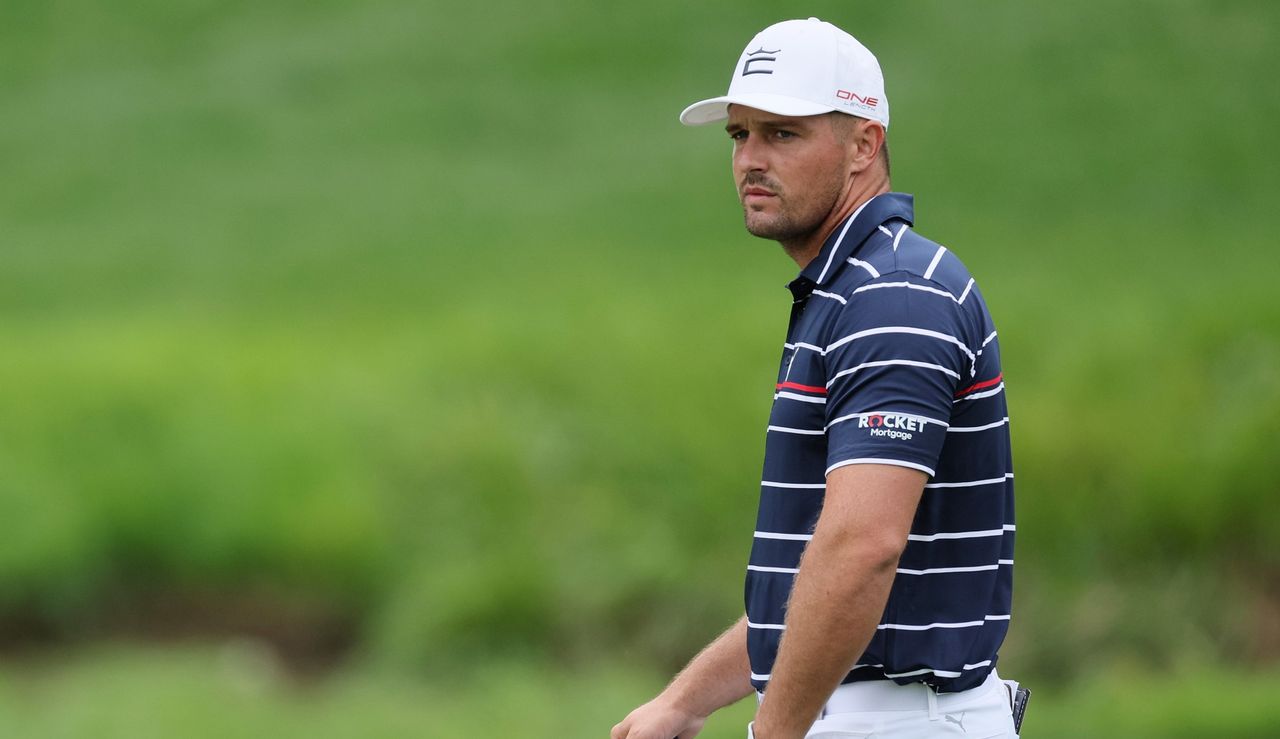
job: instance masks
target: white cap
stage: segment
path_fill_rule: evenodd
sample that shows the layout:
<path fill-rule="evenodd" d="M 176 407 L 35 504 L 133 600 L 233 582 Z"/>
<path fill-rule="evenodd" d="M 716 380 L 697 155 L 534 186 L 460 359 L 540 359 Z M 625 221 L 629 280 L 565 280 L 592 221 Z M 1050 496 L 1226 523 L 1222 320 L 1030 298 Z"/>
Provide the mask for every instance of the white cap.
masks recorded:
<path fill-rule="evenodd" d="M 837 111 L 879 122 L 886 130 L 890 120 L 881 69 L 875 56 L 855 38 L 832 24 L 814 18 L 779 22 L 758 33 L 745 48 L 735 69 L 727 94 L 694 103 L 679 115 L 684 125 L 701 125 L 726 119 L 728 104 L 738 104 L 785 116 L 808 116 Z"/>

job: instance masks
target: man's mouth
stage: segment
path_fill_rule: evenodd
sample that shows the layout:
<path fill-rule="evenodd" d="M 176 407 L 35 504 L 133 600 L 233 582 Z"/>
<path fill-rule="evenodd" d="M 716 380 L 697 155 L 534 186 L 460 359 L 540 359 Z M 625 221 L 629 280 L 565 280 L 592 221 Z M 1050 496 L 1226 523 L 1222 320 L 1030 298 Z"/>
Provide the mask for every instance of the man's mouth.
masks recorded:
<path fill-rule="evenodd" d="M 776 193 L 761 187 L 752 186 L 744 189 L 743 192 L 743 199 L 745 200 L 753 198 L 776 197 Z"/>

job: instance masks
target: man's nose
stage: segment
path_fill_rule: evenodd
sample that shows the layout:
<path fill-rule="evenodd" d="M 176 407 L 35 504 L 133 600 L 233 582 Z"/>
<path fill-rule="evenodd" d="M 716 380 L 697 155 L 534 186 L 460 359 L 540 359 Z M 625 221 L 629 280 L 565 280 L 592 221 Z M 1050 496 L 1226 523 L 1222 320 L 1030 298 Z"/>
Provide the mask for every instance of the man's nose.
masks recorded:
<path fill-rule="evenodd" d="M 733 158 L 735 170 L 741 174 L 752 171 L 766 171 L 768 166 L 767 159 L 764 149 L 758 141 L 758 137 L 749 135 L 745 140 L 741 141 L 735 149 Z"/>

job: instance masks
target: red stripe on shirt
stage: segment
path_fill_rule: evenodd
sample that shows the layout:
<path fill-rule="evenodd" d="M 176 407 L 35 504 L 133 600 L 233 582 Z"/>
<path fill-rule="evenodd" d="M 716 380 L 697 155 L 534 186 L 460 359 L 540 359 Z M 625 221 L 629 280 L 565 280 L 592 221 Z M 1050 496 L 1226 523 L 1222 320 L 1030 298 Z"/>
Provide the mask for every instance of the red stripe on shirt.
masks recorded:
<path fill-rule="evenodd" d="M 828 394 L 826 388 L 818 386 L 812 386 L 804 385 L 792 382 L 783 382 L 776 385 L 776 390 L 791 389 L 820 394 L 824 395 Z"/>
<path fill-rule="evenodd" d="M 956 393 L 954 397 L 959 397 L 981 389 L 993 386 L 1002 382 L 1002 373 L 994 378 L 974 384 Z"/>

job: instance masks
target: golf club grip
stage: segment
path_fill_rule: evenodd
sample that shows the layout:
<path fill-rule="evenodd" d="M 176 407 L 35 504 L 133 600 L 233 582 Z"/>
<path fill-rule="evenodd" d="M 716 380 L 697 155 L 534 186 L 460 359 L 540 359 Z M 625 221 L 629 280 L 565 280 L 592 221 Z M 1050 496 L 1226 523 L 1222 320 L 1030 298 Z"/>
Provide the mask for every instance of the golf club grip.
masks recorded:
<path fill-rule="evenodd" d="M 1028 689 L 1020 686 L 1017 690 L 1013 702 L 1012 709 L 1015 732 L 1020 732 L 1020 728 L 1022 723 L 1030 693 Z"/>

